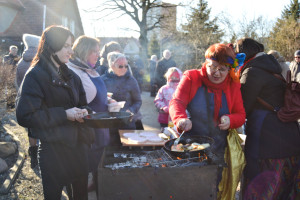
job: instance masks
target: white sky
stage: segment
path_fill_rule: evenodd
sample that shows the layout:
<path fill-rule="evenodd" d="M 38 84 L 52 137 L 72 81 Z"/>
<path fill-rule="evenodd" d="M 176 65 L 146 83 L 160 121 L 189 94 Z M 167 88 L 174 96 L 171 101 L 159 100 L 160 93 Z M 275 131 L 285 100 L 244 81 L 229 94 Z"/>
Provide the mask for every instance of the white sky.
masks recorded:
<path fill-rule="evenodd" d="M 233 22 L 245 17 L 248 21 L 261 16 L 265 19 L 274 21 L 281 16 L 281 13 L 285 6 L 290 5 L 290 0 L 208 0 L 208 4 L 211 9 L 212 17 L 224 12 L 232 17 Z M 81 16 L 84 29 L 86 35 L 92 36 L 103 37 L 122 37 L 126 36 L 128 37 L 132 36 L 138 38 L 139 34 L 136 32 L 124 29 L 138 29 L 134 22 L 132 22 L 130 18 L 126 16 L 123 16 L 117 19 L 108 19 L 110 18 L 102 19 L 97 21 L 93 20 L 97 17 L 97 14 L 85 12 L 82 10 L 92 8 L 102 0 L 77 0 Z M 186 12 L 186 8 L 177 8 L 177 12 L 178 24 L 186 22 L 183 20 Z M 163 0 L 164 2 L 175 3 L 182 2 L 184 3 L 190 0 Z M 198 0 L 194 0 L 193 3 L 197 4 Z"/>

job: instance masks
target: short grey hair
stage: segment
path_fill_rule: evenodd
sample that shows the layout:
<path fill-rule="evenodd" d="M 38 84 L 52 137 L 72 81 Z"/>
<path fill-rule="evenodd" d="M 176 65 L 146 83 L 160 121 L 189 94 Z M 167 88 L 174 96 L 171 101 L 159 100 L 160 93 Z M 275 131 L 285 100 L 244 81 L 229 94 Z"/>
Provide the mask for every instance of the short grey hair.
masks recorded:
<path fill-rule="evenodd" d="M 115 52 L 112 52 L 108 53 L 107 57 L 109 66 L 109 69 L 111 69 L 115 62 L 119 59 L 124 58 L 126 59 L 125 55 L 121 53 L 117 52 L 113 51 Z"/>
<path fill-rule="evenodd" d="M 157 61 L 157 56 L 156 55 L 152 55 L 150 59 L 150 60 L 155 61 Z"/>
<path fill-rule="evenodd" d="M 167 60 L 171 57 L 171 53 L 170 50 L 167 49 L 163 51 L 163 57 L 167 59 Z"/>

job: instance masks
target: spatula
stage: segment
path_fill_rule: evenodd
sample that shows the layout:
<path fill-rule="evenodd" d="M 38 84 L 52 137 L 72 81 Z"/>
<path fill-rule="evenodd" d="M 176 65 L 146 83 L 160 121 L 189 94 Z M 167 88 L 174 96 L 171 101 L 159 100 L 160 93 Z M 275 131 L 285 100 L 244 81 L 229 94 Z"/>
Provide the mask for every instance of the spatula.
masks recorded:
<path fill-rule="evenodd" d="M 179 137 L 174 141 L 173 145 L 177 146 L 180 140 L 180 139 L 185 132 L 184 130 Z"/>

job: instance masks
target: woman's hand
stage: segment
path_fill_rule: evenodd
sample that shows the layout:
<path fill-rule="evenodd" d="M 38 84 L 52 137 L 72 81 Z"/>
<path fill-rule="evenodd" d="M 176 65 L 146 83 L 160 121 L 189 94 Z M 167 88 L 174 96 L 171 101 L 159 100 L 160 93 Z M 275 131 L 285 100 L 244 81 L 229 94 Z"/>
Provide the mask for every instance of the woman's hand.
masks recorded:
<path fill-rule="evenodd" d="M 190 120 L 186 118 L 187 119 L 180 119 L 177 124 L 177 128 L 182 130 L 183 131 L 187 131 L 191 130 L 192 126 L 192 124 L 191 120 Z"/>
<path fill-rule="evenodd" d="M 224 115 L 220 118 L 221 123 L 218 125 L 220 129 L 221 130 L 225 130 L 229 129 L 230 125 L 230 118 L 228 116 Z"/>
<path fill-rule="evenodd" d="M 109 98 L 108 99 L 108 104 L 115 103 L 117 102 L 115 99 Z"/>
<path fill-rule="evenodd" d="M 86 109 L 82 109 L 75 107 L 65 110 L 67 115 L 67 119 L 71 121 L 75 121 L 75 120 L 81 123 L 85 121 L 82 118 L 87 115 L 88 115 L 88 111 Z"/>

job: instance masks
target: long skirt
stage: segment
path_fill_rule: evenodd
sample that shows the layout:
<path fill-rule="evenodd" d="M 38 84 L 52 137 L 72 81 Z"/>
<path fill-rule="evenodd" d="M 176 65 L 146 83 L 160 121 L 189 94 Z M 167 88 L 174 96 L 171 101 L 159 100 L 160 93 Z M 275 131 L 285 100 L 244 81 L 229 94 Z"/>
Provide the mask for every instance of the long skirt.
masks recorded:
<path fill-rule="evenodd" d="M 243 199 L 248 200 L 286 200 L 284 199 L 295 200 L 300 199 L 300 156 L 291 157 L 282 159 L 263 159 L 259 161 L 259 167 L 260 173 L 251 180 L 247 180 L 247 177 L 245 177 L 245 181 L 244 194 Z"/>

